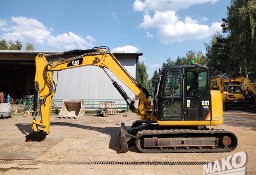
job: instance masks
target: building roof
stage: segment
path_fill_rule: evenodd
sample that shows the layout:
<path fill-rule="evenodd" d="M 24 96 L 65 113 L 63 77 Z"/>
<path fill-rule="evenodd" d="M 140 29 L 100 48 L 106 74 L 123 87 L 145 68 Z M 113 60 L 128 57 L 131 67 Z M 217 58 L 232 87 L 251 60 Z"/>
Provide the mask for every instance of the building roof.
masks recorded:
<path fill-rule="evenodd" d="M 6 62 L 21 61 L 21 60 L 26 62 L 27 61 L 34 61 L 35 57 L 40 53 L 43 53 L 47 55 L 53 55 L 54 58 L 54 55 L 59 55 L 63 53 L 62 51 L 43 51 L 25 50 L 0 50 L 0 59 L 1 63 L 2 61 Z M 132 56 L 132 58 L 136 57 L 138 60 L 140 55 L 141 56 L 144 54 L 142 53 L 113 53 L 117 58 L 121 56 L 122 57 L 130 58 L 128 57 Z"/>

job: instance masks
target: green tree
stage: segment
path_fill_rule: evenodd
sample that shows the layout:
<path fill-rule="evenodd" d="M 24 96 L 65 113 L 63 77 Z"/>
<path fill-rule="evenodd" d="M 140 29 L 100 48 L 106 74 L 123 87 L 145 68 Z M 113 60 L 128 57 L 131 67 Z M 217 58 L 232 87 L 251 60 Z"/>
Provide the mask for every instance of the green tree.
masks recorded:
<path fill-rule="evenodd" d="M 191 50 L 189 51 L 188 51 L 185 57 L 179 57 L 178 55 L 178 57 L 175 62 L 174 60 L 172 63 L 172 65 L 176 65 L 191 64 L 192 60 L 194 60 L 194 62 L 200 64 L 205 65 L 206 63 L 206 58 L 201 51 L 196 52 Z"/>
<path fill-rule="evenodd" d="M 14 41 L 16 42 L 10 41 L 9 42 L 9 48 L 7 49 L 12 50 L 21 50 L 23 46 L 22 47 L 22 43 L 18 40 Z"/>
<path fill-rule="evenodd" d="M 205 65 L 206 63 L 206 58 L 201 51 L 196 52 L 191 50 L 192 51 L 188 51 L 184 60 L 184 64 L 190 64 L 192 61 L 193 59 L 195 63 Z"/>
<path fill-rule="evenodd" d="M 256 72 L 255 68 L 256 64 L 255 60 L 256 54 L 256 0 L 231 0 L 231 4 L 228 8 L 227 18 L 223 19 L 222 27 L 224 32 L 228 33 L 228 37 L 230 40 L 231 49 L 231 53 L 230 57 L 234 60 L 239 60 L 239 64 L 237 66 L 241 71 L 242 75 L 250 78 L 255 77 Z"/>
<path fill-rule="evenodd" d="M 3 38 L 0 42 L 0 50 L 21 50 L 23 46 L 21 42 L 22 41 L 16 40 L 15 42 L 11 41 L 13 40 L 7 41 L 4 39 Z M 26 46 L 26 50 L 35 50 L 33 44 L 31 43 L 27 43 Z"/>
<path fill-rule="evenodd" d="M 148 83 L 150 85 L 148 86 L 149 94 L 153 97 L 154 96 L 154 92 L 156 83 L 158 79 L 159 74 L 157 70 L 156 69 L 153 73 L 153 75 L 151 79 L 150 79 Z"/>
<path fill-rule="evenodd" d="M 218 33 L 216 33 L 212 38 L 210 44 L 205 44 L 206 48 L 206 62 L 208 67 L 210 71 L 210 75 L 213 77 L 218 75 L 221 74 L 226 74 L 227 76 L 234 77 L 239 76 L 239 59 L 232 59 L 231 56 L 231 48 L 230 39 L 229 37 L 225 37 L 222 35 Z"/>
<path fill-rule="evenodd" d="M 144 87 L 147 87 L 148 80 L 148 76 L 146 67 L 144 63 L 145 62 L 142 62 L 138 61 L 138 83 Z"/>
<path fill-rule="evenodd" d="M 186 57 L 181 57 L 177 56 L 179 57 L 176 59 L 175 65 L 181 65 L 186 64 L 187 60 L 186 62 Z"/>
<path fill-rule="evenodd" d="M 26 50 L 35 50 L 33 44 L 29 43 L 27 43 L 26 46 Z"/>
<path fill-rule="evenodd" d="M 0 50 L 7 50 L 8 48 L 8 44 L 6 40 L 4 39 L 3 38 L 0 42 Z"/>

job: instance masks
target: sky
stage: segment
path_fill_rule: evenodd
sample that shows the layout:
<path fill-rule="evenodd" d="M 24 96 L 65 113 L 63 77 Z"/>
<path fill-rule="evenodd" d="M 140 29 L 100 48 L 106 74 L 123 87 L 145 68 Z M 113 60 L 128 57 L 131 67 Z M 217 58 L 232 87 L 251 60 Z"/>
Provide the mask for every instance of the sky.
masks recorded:
<path fill-rule="evenodd" d="M 205 53 L 205 43 L 209 43 L 214 33 L 221 32 L 221 26 L 222 18 L 227 17 L 227 6 L 230 6 L 230 0 L 89 0 L 46 0 L 42 1 L 30 0 L 0 0 L 0 40 L 14 41 L 18 40 L 22 42 L 24 48 L 27 43 L 32 43 L 35 49 L 39 51 L 64 51 L 76 49 L 88 49 L 99 46 L 106 46 L 110 48 L 112 52 L 139 53 L 143 53 L 139 60 L 145 63 L 150 78 L 155 70 L 157 70 L 169 58 L 174 61 L 178 56 L 183 57 L 189 51 L 201 52 Z"/>

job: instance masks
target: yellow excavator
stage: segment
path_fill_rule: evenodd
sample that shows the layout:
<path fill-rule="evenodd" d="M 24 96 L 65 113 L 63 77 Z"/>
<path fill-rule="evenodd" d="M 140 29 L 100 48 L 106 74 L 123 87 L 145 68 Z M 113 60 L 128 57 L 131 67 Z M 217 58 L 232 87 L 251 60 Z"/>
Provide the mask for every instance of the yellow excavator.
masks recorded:
<path fill-rule="evenodd" d="M 244 106 L 248 106 L 252 104 L 255 104 L 256 93 L 256 89 L 252 83 L 246 78 L 245 77 L 229 78 L 224 78 L 220 75 L 211 79 L 211 89 L 215 89 L 219 90 L 222 94 L 223 96 L 223 100 L 224 108 L 227 109 L 231 107 L 234 108 Z"/>
<path fill-rule="evenodd" d="M 153 100 L 150 100 L 148 91 L 140 85 L 137 82 L 124 68 L 110 51 L 108 47 L 103 46 L 85 50 L 75 50 L 56 55 L 54 60 L 48 59 L 53 55 L 38 54 L 35 59 L 36 64 L 35 83 L 36 89 L 39 93 L 41 116 L 34 116 L 32 123 L 33 132 L 26 136 L 26 141 L 43 141 L 50 132 L 50 119 L 52 98 L 55 92 L 55 85 L 53 81 L 53 72 L 85 66 L 97 66 L 103 69 L 110 79 L 115 87 L 126 101 L 130 110 L 138 115 L 139 119 L 136 121 L 127 129 L 124 123 L 121 123 L 119 138 L 120 140 L 120 153 L 128 152 L 130 144 L 134 144 L 140 152 L 226 152 L 234 150 L 237 146 L 238 140 L 234 133 L 220 129 L 210 129 L 206 126 L 215 126 L 223 123 L 223 119 L 222 96 L 220 92 L 215 90 L 210 90 L 209 75 L 207 67 L 198 64 L 192 65 L 171 65 L 162 70 L 156 83 L 154 96 Z M 139 100 L 137 108 L 133 99 L 129 98 L 121 86 L 109 75 L 108 70 L 112 72 L 119 79 L 136 95 Z"/>

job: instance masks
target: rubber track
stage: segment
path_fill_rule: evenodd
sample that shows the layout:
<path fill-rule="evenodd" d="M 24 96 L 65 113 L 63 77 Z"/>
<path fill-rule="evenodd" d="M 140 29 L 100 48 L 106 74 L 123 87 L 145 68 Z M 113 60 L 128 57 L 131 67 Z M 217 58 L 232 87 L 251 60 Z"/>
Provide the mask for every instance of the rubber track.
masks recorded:
<path fill-rule="evenodd" d="M 236 148 L 237 144 L 237 138 L 234 133 L 227 131 L 219 129 L 220 130 L 200 130 L 182 129 L 175 129 L 171 130 L 143 130 L 138 132 L 136 136 L 135 144 L 137 148 L 140 152 L 147 153 L 213 153 L 228 152 L 232 151 Z M 152 136 L 156 137 L 162 135 L 177 135 L 180 134 L 204 134 L 208 135 L 217 134 L 226 134 L 231 135 L 234 137 L 231 139 L 235 139 L 235 145 L 232 147 L 218 147 L 210 148 L 206 147 L 206 148 L 201 147 L 195 148 L 196 147 L 190 148 L 191 147 L 181 148 L 175 148 L 177 149 L 171 148 L 146 148 L 142 148 L 140 144 L 140 140 L 142 136 Z"/>

